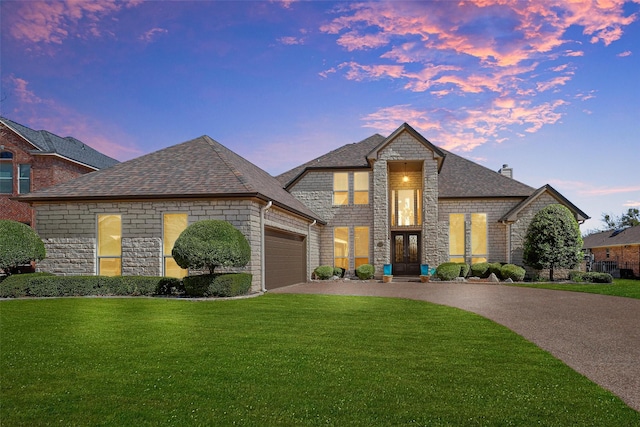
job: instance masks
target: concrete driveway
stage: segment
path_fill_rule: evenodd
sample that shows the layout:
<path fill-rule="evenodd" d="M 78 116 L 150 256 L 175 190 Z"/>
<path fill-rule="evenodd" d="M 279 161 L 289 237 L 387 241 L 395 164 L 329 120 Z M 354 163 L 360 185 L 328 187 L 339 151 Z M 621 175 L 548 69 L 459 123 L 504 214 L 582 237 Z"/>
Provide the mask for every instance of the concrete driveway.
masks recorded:
<path fill-rule="evenodd" d="M 505 326 L 552 354 L 578 372 L 617 395 L 635 410 L 640 411 L 640 300 L 583 293 L 483 284 L 398 282 L 396 277 L 393 283 L 351 281 L 337 282 L 323 281 L 294 285 L 269 291 L 273 293 L 296 293 L 396 297 L 421 300 L 454 307 L 476 313 Z"/>

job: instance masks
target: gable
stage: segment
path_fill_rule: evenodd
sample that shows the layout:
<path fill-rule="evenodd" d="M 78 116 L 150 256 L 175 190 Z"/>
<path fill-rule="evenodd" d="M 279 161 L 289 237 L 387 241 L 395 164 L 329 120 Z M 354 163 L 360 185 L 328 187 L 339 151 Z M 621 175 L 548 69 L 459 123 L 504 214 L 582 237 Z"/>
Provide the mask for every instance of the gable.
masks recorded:
<path fill-rule="evenodd" d="M 521 212 L 525 211 L 529 206 L 533 205 L 536 201 L 544 196 L 548 196 L 554 199 L 558 203 L 567 207 L 572 213 L 578 222 L 582 222 L 590 218 L 590 217 L 578 208 L 551 186 L 547 184 L 537 190 L 526 199 L 524 200 L 512 209 L 500 219 L 500 222 L 511 223 L 517 221 Z"/>

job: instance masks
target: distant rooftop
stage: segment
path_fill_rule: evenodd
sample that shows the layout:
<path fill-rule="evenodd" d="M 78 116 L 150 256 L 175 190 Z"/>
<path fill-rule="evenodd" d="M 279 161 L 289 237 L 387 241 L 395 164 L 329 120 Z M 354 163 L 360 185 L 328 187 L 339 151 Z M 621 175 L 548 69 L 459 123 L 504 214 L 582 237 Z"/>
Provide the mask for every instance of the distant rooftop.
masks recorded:
<path fill-rule="evenodd" d="M 34 130 L 4 117 L 0 117 L 0 122 L 17 133 L 30 143 L 35 147 L 34 154 L 55 154 L 76 162 L 86 165 L 95 169 L 101 169 L 109 167 L 119 163 L 119 161 L 103 154 L 92 148 L 81 141 L 70 136 L 62 137 L 45 130 Z"/>

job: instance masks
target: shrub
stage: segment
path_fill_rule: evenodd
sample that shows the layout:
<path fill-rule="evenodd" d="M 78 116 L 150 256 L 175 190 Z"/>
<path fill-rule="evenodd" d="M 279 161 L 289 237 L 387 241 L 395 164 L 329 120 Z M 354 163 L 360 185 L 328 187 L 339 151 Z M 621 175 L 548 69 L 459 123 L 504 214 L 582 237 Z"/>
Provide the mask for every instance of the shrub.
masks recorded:
<path fill-rule="evenodd" d="M 202 220 L 188 226 L 180 235 L 176 241 L 172 250 L 172 255 L 178 265 L 182 268 L 189 268 L 196 269 L 207 268 L 212 275 L 216 267 L 243 267 L 249 262 L 251 253 L 249 243 L 243 234 L 228 222 L 219 220 Z"/>
<path fill-rule="evenodd" d="M 324 266 L 318 266 L 314 271 L 315 274 L 318 279 L 322 280 L 326 280 L 330 279 L 333 275 L 334 270 L 332 266 L 326 265 L 322 265 Z"/>
<path fill-rule="evenodd" d="M 582 282 L 584 281 L 583 276 L 584 273 L 580 271 L 575 271 L 575 270 L 569 272 L 569 280 L 573 282 Z"/>
<path fill-rule="evenodd" d="M 460 265 L 460 270 L 459 277 L 467 277 L 469 273 L 470 269 L 470 268 L 469 264 L 463 263 L 458 263 L 459 267 Z"/>
<path fill-rule="evenodd" d="M 145 276 L 118 276 L 114 277 L 98 276 L 57 276 L 47 273 L 12 275 L 0 284 L 0 297 L 25 297 L 29 296 L 38 297 L 89 296 L 111 295 L 128 296 L 166 294 L 167 290 L 177 294 L 181 289 L 180 281 L 174 278 Z"/>
<path fill-rule="evenodd" d="M 209 274 L 185 277 L 183 280 L 186 294 L 192 297 L 207 297 L 211 296 L 220 297 L 229 297 L 247 294 L 251 287 L 252 275 L 247 273 L 231 273 L 227 274 Z"/>
<path fill-rule="evenodd" d="M 510 279 L 517 282 L 523 281 L 526 273 L 525 269 L 519 266 L 512 264 L 506 264 L 501 267 L 500 273 L 500 277 L 503 279 Z"/>
<path fill-rule="evenodd" d="M 207 290 L 205 296 L 224 297 L 231 297 L 245 295 L 251 290 L 252 275 L 248 273 L 232 273 L 230 274 L 225 274 L 217 275 Z"/>
<path fill-rule="evenodd" d="M 333 276 L 342 277 L 344 277 L 345 271 L 346 270 L 340 267 L 334 267 L 333 270 Z"/>
<path fill-rule="evenodd" d="M 490 274 L 489 267 L 489 263 L 485 262 L 481 262 L 483 263 L 478 263 L 470 265 L 470 274 L 472 277 L 487 278 Z"/>
<path fill-rule="evenodd" d="M 375 269 L 373 265 L 369 264 L 364 264 L 359 266 L 356 270 L 356 274 L 359 279 L 363 280 L 367 280 L 373 278 L 375 271 Z"/>
<path fill-rule="evenodd" d="M 7 220 L 0 220 L 0 269 L 10 274 L 21 265 L 28 264 L 33 261 L 38 261 L 44 259 L 46 255 L 45 247 L 42 241 L 35 231 L 30 227 L 17 221 Z"/>
<path fill-rule="evenodd" d="M 501 277 L 501 272 L 502 264 L 500 263 L 489 263 L 488 272 L 487 277 L 489 277 L 492 273 L 496 275 L 497 279 Z"/>
<path fill-rule="evenodd" d="M 608 273 L 593 272 L 589 272 L 571 271 L 569 274 L 569 279 L 574 282 L 601 283 L 613 283 L 613 277 Z"/>
<path fill-rule="evenodd" d="M 455 278 L 460 276 L 461 268 L 460 263 L 447 262 L 439 265 L 436 270 L 436 276 L 441 280 L 446 281 L 450 281 L 455 279 Z"/>

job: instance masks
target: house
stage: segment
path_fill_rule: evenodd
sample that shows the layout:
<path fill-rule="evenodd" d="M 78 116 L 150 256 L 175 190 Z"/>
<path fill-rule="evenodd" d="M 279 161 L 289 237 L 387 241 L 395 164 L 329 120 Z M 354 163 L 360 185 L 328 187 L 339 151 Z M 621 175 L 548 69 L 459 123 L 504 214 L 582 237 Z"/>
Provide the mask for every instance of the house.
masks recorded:
<path fill-rule="evenodd" d="M 3 117 L 0 117 L 0 219 L 9 219 L 34 226 L 34 211 L 26 204 L 13 200 L 12 197 L 40 190 L 67 181 L 87 173 L 114 165 L 117 161 L 95 150 L 76 139 L 71 137 L 63 138 L 45 130 L 34 130 Z"/>
<path fill-rule="evenodd" d="M 598 271 L 611 273 L 616 277 L 640 277 L 640 225 L 621 229 L 604 231 L 589 235 L 583 238 L 584 243 L 583 247 L 591 259 L 593 271 Z"/>
<path fill-rule="evenodd" d="M 378 278 L 385 264 L 392 264 L 393 275 L 418 275 L 421 263 L 435 266 L 444 261 L 492 261 L 522 264 L 523 241 L 530 220 L 544 206 L 558 202 L 568 207 L 579 222 L 589 217 L 549 185 L 535 189 L 513 179 L 513 171 L 506 165 L 496 172 L 435 146 L 406 123 L 387 137 L 374 135 L 360 142 L 349 144 L 284 173 L 275 178 L 212 139 L 205 136 L 134 159 L 51 188 L 19 197 L 36 209 L 37 231 L 46 243 L 48 257 L 40 265 L 40 269 L 60 274 L 185 275 L 170 257 L 174 240 L 187 225 L 202 219 L 221 219 L 229 221 L 245 235 L 252 246 L 252 258 L 246 270 L 253 274 L 253 290 L 267 289 L 308 280 L 317 265 L 336 265 L 351 272 L 361 264 L 374 264 Z"/>

